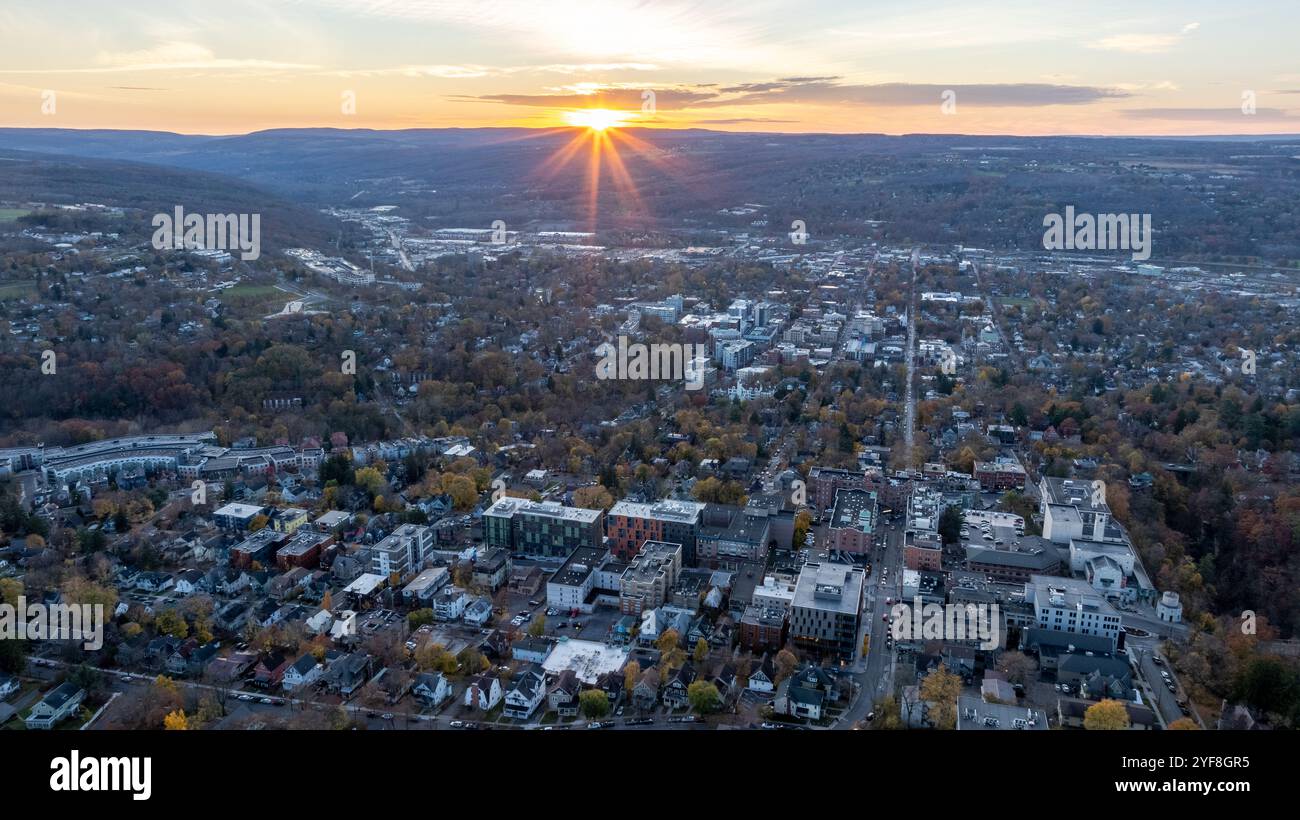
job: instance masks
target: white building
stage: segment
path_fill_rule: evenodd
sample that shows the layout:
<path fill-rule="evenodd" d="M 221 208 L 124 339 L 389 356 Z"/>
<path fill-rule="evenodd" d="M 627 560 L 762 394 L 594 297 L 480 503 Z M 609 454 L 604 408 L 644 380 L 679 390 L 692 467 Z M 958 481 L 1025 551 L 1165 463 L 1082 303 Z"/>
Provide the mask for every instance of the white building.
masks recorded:
<path fill-rule="evenodd" d="M 1053 631 L 1106 637 L 1115 645 L 1122 625 L 1120 613 L 1084 580 L 1038 575 L 1033 575 L 1025 587 L 1026 601 L 1034 606 L 1036 626 Z"/>

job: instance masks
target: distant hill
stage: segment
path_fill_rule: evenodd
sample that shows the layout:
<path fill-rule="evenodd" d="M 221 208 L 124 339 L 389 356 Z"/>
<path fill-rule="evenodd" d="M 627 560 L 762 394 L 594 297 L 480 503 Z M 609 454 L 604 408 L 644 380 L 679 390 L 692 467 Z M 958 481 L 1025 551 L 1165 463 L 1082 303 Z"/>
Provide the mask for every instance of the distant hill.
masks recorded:
<path fill-rule="evenodd" d="M 145 231 L 153 213 L 171 213 L 178 204 L 191 213 L 261 213 L 262 244 L 267 250 L 302 245 L 323 245 L 333 240 L 339 230 L 335 220 L 310 208 L 231 176 L 143 163 L 91 157 L 44 154 L 0 148 L 0 201 L 24 202 L 39 201 L 54 204 L 96 203 L 143 210 Z"/>
<path fill-rule="evenodd" d="M 1300 199 L 1300 138 L 1171 139 L 920 135 L 801 135 L 629 128 L 608 135 L 597 185 L 590 176 L 590 143 L 579 129 L 500 129 L 280 129 L 235 136 L 190 136 L 159 132 L 0 128 L 0 148 L 156 164 L 236 177 L 307 207 L 399 205 L 401 214 L 421 227 L 486 226 L 499 217 L 512 225 L 709 233 L 719 228 L 770 235 L 789 231 L 793 220 L 803 220 L 812 236 L 836 234 L 889 242 L 957 243 L 994 249 L 1041 246 L 1043 215 L 1073 205 L 1083 213 L 1151 213 L 1158 238 L 1156 255 L 1226 260 L 1256 258 L 1279 262 L 1300 259 L 1300 214 L 1286 205 Z"/>

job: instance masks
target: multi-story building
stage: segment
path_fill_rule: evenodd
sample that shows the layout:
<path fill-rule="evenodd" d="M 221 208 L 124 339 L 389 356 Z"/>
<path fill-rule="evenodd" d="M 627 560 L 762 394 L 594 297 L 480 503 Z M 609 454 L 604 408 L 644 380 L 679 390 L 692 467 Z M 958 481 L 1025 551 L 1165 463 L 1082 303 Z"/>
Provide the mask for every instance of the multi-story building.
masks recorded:
<path fill-rule="evenodd" d="M 1014 459 L 998 459 L 991 462 L 975 461 L 974 466 L 974 477 L 980 484 L 981 489 L 986 492 L 1003 492 L 1011 490 L 1024 490 L 1026 485 L 1026 472 L 1023 466 Z"/>
<path fill-rule="evenodd" d="M 804 565 L 797 582 L 790 617 L 790 637 L 797 647 L 823 658 L 832 658 L 846 664 L 853 660 L 858 650 L 859 623 L 866 578 L 861 567 L 843 564 L 809 562 Z"/>
<path fill-rule="evenodd" d="M 567 557 L 578 547 L 600 548 L 603 540 L 603 511 L 571 507 L 554 502 L 537 502 L 511 497 L 503 497 L 483 513 L 485 543 L 490 548 L 497 547 L 507 549 L 516 554 L 550 557 Z"/>
<path fill-rule="evenodd" d="M 865 472 L 861 471 L 814 467 L 809 471 L 807 480 L 809 501 L 818 511 L 830 509 L 835 502 L 837 492 L 842 489 L 855 490 L 866 490 Z"/>
<path fill-rule="evenodd" d="M 229 503 L 213 511 L 213 521 L 219 528 L 239 532 L 247 531 L 253 520 L 259 516 L 264 514 L 267 508 L 255 505 L 236 503 Z"/>
<path fill-rule="evenodd" d="M 1098 594 L 1085 580 L 1035 575 L 1025 585 L 1025 599 L 1034 606 L 1036 627 L 1052 631 L 1106 637 L 1113 649 L 1117 648 L 1122 625 L 1121 615 L 1103 596 Z"/>
<path fill-rule="evenodd" d="M 372 547 L 368 548 L 370 563 L 370 572 L 388 578 L 395 575 L 400 583 L 405 581 L 420 571 L 427 556 L 431 554 L 434 546 L 433 531 L 430 527 L 410 524 L 404 524 Z"/>
<path fill-rule="evenodd" d="M 574 549 L 566 561 L 547 582 L 546 593 L 548 607 L 566 611 L 590 612 L 594 605 L 597 571 L 609 551 L 602 548 L 582 546 Z"/>
<path fill-rule="evenodd" d="M 641 550 L 641 545 L 648 541 L 657 541 L 681 544 L 683 553 L 683 562 L 689 566 L 695 562 L 697 537 L 706 505 L 698 502 L 674 500 L 662 500 L 651 504 L 619 501 L 609 510 L 606 526 L 611 552 L 620 560 L 631 560 Z"/>
<path fill-rule="evenodd" d="M 778 651 L 784 645 L 786 625 L 786 613 L 778 607 L 755 604 L 751 604 L 745 608 L 739 623 L 739 644 L 751 652 Z"/>
<path fill-rule="evenodd" d="M 710 504 L 706 511 L 697 541 L 696 562 L 698 566 L 735 571 L 749 563 L 766 564 L 771 542 L 772 518 L 765 511 L 748 507 L 742 508 L 729 505 Z"/>
<path fill-rule="evenodd" d="M 942 570 L 942 542 L 935 534 L 910 532 L 905 535 L 903 556 L 905 568 L 913 570 L 925 570 L 938 572 Z"/>
<path fill-rule="evenodd" d="M 656 608 L 664 604 L 680 573 L 682 562 L 682 548 L 680 544 L 648 541 L 643 546 L 640 552 L 625 570 L 620 583 L 620 609 L 625 614 L 639 614 L 644 610 Z"/>
<path fill-rule="evenodd" d="M 488 549 L 473 562 L 472 581 L 474 585 L 495 592 L 507 583 L 512 565 L 509 552 L 503 548 Z"/>
<path fill-rule="evenodd" d="M 1042 536 L 1057 543 L 1067 544 L 1073 539 L 1086 539 L 1096 541 L 1124 541 L 1125 537 L 1121 528 L 1112 518 L 1104 497 L 1104 485 L 1099 482 L 1044 476 L 1040 482 L 1040 512 L 1043 517 Z"/>
<path fill-rule="evenodd" d="M 854 489 L 841 489 L 836 494 L 834 508 L 828 530 L 829 548 L 855 554 L 867 554 L 871 551 L 877 522 L 877 495 L 873 492 Z"/>

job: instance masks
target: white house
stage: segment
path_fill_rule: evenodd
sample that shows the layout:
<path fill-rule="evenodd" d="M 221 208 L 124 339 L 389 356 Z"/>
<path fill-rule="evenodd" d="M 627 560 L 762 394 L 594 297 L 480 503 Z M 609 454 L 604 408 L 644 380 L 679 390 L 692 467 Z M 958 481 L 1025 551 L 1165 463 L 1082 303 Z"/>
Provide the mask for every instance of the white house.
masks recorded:
<path fill-rule="evenodd" d="M 72 682 L 66 682 L 48 692 L 31 710 L 25 722 L 28 729 L 50 729 L 73 714 L 80 705 L 86 694 L 84 690 Z"/>
<path fill-rule="evenodd" d="M 463 616 L 465 623 L 475 626 L 482 627 L 490 620 L 492 613 L 492 609 L 491 602 L 485 598 L 477 599 L 465 609 Z"/>
<path fill-rule="evenodd" d="M 199 591 L 203 576 L 203 572 L 196 569 L 192 569 L 183 572 L 176 576 L 174 586 L 175 591 L 184 595 L 191 595 Z"/>
<path fill-rule="evenodd" d="M 524 668 L 514 679 L 510 689 L 505 696 L 504 715 L 516 719 L 525 720 L 530 717 L 545 698 L 546 692 L 544 673 L 537 667 Z"/>
<path fill-rule="evenodd" d="M 464 705 L 479 709 L 484 712 L 489 711 L 502 701 L 503 695 L 501 686 L 497 677 L 489 674 L 474 676 L 465 690 Z"/>
<path fill-rule="evenodd" d="M 748 679 L 747 688 L 758 693 L 769 694 L 775 692 L 775 679 L 777 675 L 774 663 L 770 657 L 765 656 L 760 666 L 752 671 Z"/>
<path fill-rule="evenodd" d="M 301 686 L 307 685 L 319 678 L 323 671 L 323 667 L 319 664 L 311 653 L 306 653 L 285 671 L 282 681 L 283 689 L 287 691 L 291 691 Z"/>
<path fill-rule="evenodd" d="M 452 694 L 452 688 L 445 676 L 441 673 L 426 673 L 418 675 L 411 691 L 414 695 L 430 706 L 437 706 L 449 698 Z"/>
<path fill-rule="evenodd" d="M 435 598 L 433 607 L 435 615 L 439 620 L 452 621 L 459 619 L 464 613 L 469 601 L 469 596 L 462 588 L 453 587 L 443 591 Z"/>

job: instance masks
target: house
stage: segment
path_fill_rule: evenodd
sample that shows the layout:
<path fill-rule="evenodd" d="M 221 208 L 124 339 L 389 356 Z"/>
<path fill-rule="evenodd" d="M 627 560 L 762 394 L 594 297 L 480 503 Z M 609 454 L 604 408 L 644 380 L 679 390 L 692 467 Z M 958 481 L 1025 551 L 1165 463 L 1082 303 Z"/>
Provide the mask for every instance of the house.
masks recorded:
<path fill-rule="evenodd" d="M 1057 700 L 1057 715 L 1059 725 L 1064 728 L 1083 728 L 1085 715 L 1088 708 L 1096 703 L 1073 698 L 1062 698 Z M 1158 728 L 1156 715 L 1151 709 L 1143 705 L 1131 702 L 1122 702 L 1128 714 L 1129 720 L 1129 730 L 1152 730 Z"/>
<path fill-rule="evenodd" d="M 190 638 L 183 642 L 172 655 L 168 657 L 164 665 L 165 670 L 175 676 L 194 676 L 200 674 L 216 656 L 221 644 L 215 640 L 201 646 L 196 639 Z"/>
<path fill-rule="evenodd" d="M 287 692 L 312 683 L 320 677 L 324 670 L 311 653 L 305 653 L 283 673 L 282 686 Z"/>
<path fill-rule="evenodd" d="M 365 683 L 368 677 L 372 658 L 364 652 L 355 652 L 339 658 L 330 664 L 323 678 L 329 690 L 337 693 L 346 698 L 351 695 Z"/>
<path fill-rule="evenodd" d="M 659 676 L 658 671 L 652 668 L 644 671 L 633 689 L 632 696 L 633 705 L 638 709 L 647 711 L 653 710 L 658 703 L 659 697 Z"/>
<path fill-rule="evenodd" d="M 257 661 L 257 655 L 252 652 L 236 652 L 227 657 L 216 657 L 209 662 L 203 671 L 203 679 L 221 683 L 233 683 L 241 678 Z"/>
<path fill-rule="evenodd" d="M 174 588 L 177 593 L 184 595 L 191 595 L 201 590 L 203 583 L 204 573 L 197 569 L 191 569 L 178 574 L 175 579 Z"/>
<path fill-rule="evenodd" d="M 490 601 L 485 598 L 478 598 L 466 608 L 463 615 L 463 619 L 466 624 L 479 627 L 485 626 L 491 618 L 492 612 L 492 606 Z"/>
<path fill-rule="evenodd" d="M 769 694 L 775 692 L 777 672 L 772 657 L 768 655 L 764 655 L 761 663 L 758 668 L 752 671 L 749 677 L 747 688 L 758 693 Z"/>
<path fill-rule="evenodd" d="M 461 618 L 469 602 L 469 597 L 465 590 L 458 587 L 452 587 L 442 591 L 434 600 L 433 610 L 438 619 L 444 621 L 453 621 Z"/>
<path fill-rule="evenodd" d="M 725 664 L 721 669 L 714 677 L 712 681 L 719 692 L 721 698 L 724 703 L 728 701 L 736 691 L 738 684 L 738 677 L 735 668 L 729 664 Z"/>
<path fill-rule="evenodd" d="M 146 572 L 140 574 L 136 580 L 135 588 L 140 591 L 153 594 L 160 593 L 172 588 L 175 582 L 171 575 L 161 572 Z"/>
<path fill-rule="evenodd" d="M 820 720 L 825 699 L 823 693 L 817 689 L 804 686 L 796 676 L 784 680 L 778 685 L 773 702 L 773 711 L 777 714 L 813 720 Z"/>
<path fill-rule="evenodd" d="M 494 708 L 503 698 L 502 688 L 499 679 L 493 675 L 484 674 L 476 676 L 471 679 L 465 691 L 464 705 L 486 712 Z"/>
<path fill-rule="evenodd" d="M 164 669 L 169 659 L 179 651 L 184 641 L 179 638 L 168 635 L 161 635 L 149 641 L 146 647 L 146 653 L 149 663 L 156 668 Z"/>
<path fill-rule="evenodd" d="M 687 661 L 683 666 L 672 672 L 662 694 L 663 703 L 670 708 L 680 708 L 689 705 L 688 692 L 688 686 L 696 680 L 697 672 L 692 662 Z"/>
<path fill-rule="evenodd" d="M 611 709 L 617 708 L 621 703 L 625 689 L 625 676 L 622 670 L 606 673 L 598 677 L 596 686 L 606 693 Z"/>
<path fill-rule="evenodd" d="M 254 685 L 266 688 L 276 687 L 281 685 L 285 674 L 290 664 L 289 658 L 279 651 L 263 656 L 255 668 L 253 681 Z"/>
<path fill-rule="evenodd" d="M 554 648 L 555 641 L 541 637 L 529 637 L 515 642 L 512 646 L 512 657 L 516 660 L 540 664 L 544 662 Z"/>
<path fill-rule="evenodd" d="M 32 707 L 25 721 L 27 729 L 51 729 L 56 725 L 74 714 L 84 699 L 86 691 L 69 680 L 46 693 L 42 699 Z"/>
<path fill-rule="evenodd" d="M 572 717 L 577 715 L 579 706 L 579 695 L 581 686 L 575 672 L 570 669 L 565 669 L 560 674 L 547 696 L 548 708 L 562 717 Z"/>
<path fill-rule="evenodd" d="M 506 717 L 522 720 L 529 719 L 546 697 L 545 676 L 540 666 L 531 664 L 518 672 L 511 682 L 511 686 L 504 696 L 505 705 L 503 710 Z"/>
<path fill-rule="evenodd" d="M 432 673 L 426 672 L 418 675 L 412 688 L 412 693 L 428 706 L 436 707 L 452 696 L 452 688 L 446 677 L 441 673 Z"/>

